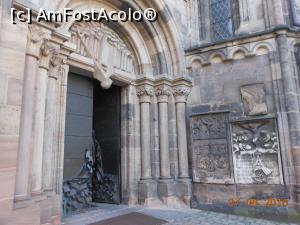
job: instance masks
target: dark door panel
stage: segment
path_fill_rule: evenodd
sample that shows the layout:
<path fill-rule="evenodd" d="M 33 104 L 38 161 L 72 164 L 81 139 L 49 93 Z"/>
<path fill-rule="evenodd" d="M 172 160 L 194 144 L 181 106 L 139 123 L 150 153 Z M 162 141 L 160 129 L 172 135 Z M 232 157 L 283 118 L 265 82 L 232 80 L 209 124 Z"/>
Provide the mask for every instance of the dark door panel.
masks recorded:
<path fill-rule="evenodd" d="M 114 190 L 111 198 L 107 196 L 94 196 L 94 201 L 99 202 L 120 203 L 120 134 L 120 108 L 121 104 L 120 95 L 120 87 L 114 86 L 107 90 L 101 89 L 99 82 L 95 82 L 94 91 L 94 126 L 95 134 L 96 138 L 100 144 L 101 148 L 101 153 L 103 165 L 103 170 L 105 174 L 110 181 L 105 184 L 111 187 L 106 187 L 111 190 L 109 191 Z"/>

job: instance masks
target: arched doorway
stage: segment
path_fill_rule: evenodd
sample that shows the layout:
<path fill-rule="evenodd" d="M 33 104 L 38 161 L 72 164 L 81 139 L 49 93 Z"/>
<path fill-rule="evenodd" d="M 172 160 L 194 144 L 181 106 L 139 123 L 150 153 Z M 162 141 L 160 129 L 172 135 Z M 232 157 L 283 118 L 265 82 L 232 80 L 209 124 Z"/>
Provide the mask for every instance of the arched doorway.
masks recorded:
<path fill-rule="evenodd" d="M 113 85 L 120 86 L 121 116 L 120 132 L 121 142 L 120 178 L 121 182 L 121 202 L 128 204 L 141 204 L 149 206 L 187 207 L 189 203 L 191 186 L 188 169 L 187 141 L 186 136 L 185 109 L 186 99 L 190 91 L 191 81 L 185 78 L 184 57 L 180 42 L 176 38 L 176 30 L 173 25 L 172 21 L 165 21 L 168 14 L 167 8 L 162 12 L 164 5 L 158 0 L 152 1 L 150 5 L 148 1 L 131 2 L 123 6 L 122 1 L 84 1 L 63 1 L 61 7 L 68 7 L 77 10 L 100 9 L 115 10 L 132 8 L 142 10 L 149 6 L 153 6 L 163 17 L 156 23 L 145 22 L 137 23 L 76 23 L 72 21 L 66 24 L 49 26 L 37 24 L 29 26 L 28 49 L 26 54 L 24 96 L 32 96 L 35 92 L 39 97 L 37 105 L 41 108 L 45 108 L 45 114 L 34 119 L 31 101 L 25 98 L 22 111 L 28 116 L 21 117 L 20 140 L 18 168 L 15 195 L 16 201 L 29 197 L 34 194 L 41 194 L 46 196 L 48 207 L 41 206 L 50 216 L 57 217 L 61 216 L 61 204 L 62 200 L 65 141 L 65 130 L 68 80 L 69 72 L 88 76 L 92 79 L 97 80 L 103 89 L 109 89 Z M 29 144 L 32 132 L 30 123 L 39 128 L 39 132 L 34 133 L 33 140 L 41 140 L 32 153 Z M 34 92 L 30 83 L 38 75 L 42 75 L 44 80 L 38 80 L 38 90 Z M 35 179 L 31 179 L 32 173 Z M 46 94 L 42 90 L 47 90 Z M 33 159 L 31 163 L 31 153 Z"/>
<path fill-rule="evenodd" d="M 121 104 L 121 98 L 127 98 L 121 90 L 129 86 L 120 79 L 120 77 L 129 79 L 136 76 L 135 59 L 131 49 L 125 43 L 114 30 L 101 23 L 75 23 L 70 27 L 71 37 L 71 42 L 76 45 L 76 50 L 73 54 L 70 61 L 72 65 L 68 74 L 66 120 L 63 179 L 63 205 L 65 214 L 88 207 L 93 206 L 92 202 L 101 202 L 118 204 L 122 202 L 121 173 L 121 114 L 126 115 L 128 111 Z M 94 72 L 87 70 L 89 60 L 93 64 L 92 68 Z M 122 138 L 126 138 L 126 131 L 123 130 Z"/>

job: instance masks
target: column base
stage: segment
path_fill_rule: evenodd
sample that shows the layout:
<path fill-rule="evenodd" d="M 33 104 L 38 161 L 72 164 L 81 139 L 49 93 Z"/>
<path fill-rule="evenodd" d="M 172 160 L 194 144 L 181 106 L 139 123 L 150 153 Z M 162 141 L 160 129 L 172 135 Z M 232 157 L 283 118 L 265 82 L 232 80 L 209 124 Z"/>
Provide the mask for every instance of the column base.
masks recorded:
<path fill-rule="evenodd" d="M 30 200 L 31 198 L 31 196 L 29 195 L 15 195 L 15 198 L 14 199 L 16 202 Z"/>
<path fill-rule="evenodd" d="M 190 178 L 180 178 L 177 180 L 176 187 L 176 192 L 179 198 L 189 207 L 190 207 L 190 202 L 192 194 L 192 182 Z"/>
<path fill-rule="evenodd" d="M 41 190 L 35 190 L 31 192 L 31 196 L 38 196 L 43 194 L 43 191 Z"/>
<path fill-rule="evenodd" d="M 167 197 L 174 196 L 175 194 L 175 183 L 173 179 L 160 179 L 158 182 L 158 193 L 159 197 Z"/>
<path fill-rule="evenodd" d="M 160 198 L 165 205 L 167 205 L 168 208 L 180 209 L 181 208 L 189 208 L 183 201 L 176 196 L 176 186 L 174 180 L 170 179 L 162 180 L 164 179 L 158 181 L 158 193 Z"/>
<path fill-rule="evenodd" d="M 157 208 L 165 208 L 165 205 L 158 199 L 157 192 L 157 184 L 154 180 L 150 179 L 146 180 L 140 180 L 138 186 L 138 192 L 139 204 L 140 204 L 146 207 Z"/>

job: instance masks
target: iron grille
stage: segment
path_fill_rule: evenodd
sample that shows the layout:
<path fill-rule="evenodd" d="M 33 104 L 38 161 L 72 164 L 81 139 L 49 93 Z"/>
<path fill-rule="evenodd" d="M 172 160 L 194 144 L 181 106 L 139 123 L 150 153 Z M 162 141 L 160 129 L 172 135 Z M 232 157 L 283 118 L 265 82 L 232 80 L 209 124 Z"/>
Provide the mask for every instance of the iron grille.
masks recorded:
<path fill-rule="evenodd" d="M 224 40 L 232 38 L 233 36 L 232 16 L 231 9 L 231 1 L 229 0 L 211 0 L 211 6 L 210 4 L 211 14 L 211 20 L 213 36 L 214 41 Z"/>

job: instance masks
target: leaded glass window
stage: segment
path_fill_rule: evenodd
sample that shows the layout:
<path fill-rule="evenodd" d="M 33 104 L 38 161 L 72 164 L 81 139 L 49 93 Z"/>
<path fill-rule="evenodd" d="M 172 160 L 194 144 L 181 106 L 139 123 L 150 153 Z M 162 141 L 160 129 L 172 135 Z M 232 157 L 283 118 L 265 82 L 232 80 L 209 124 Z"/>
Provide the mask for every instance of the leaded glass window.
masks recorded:
<path fill-rule="evenodd" d="M 231 0 L 210 0 L 211 22 L 213 38 L 214 41 L 217 41 L 229 39 L 233 37 L 233 28 L 232 17 L 231 4 Z"/>

